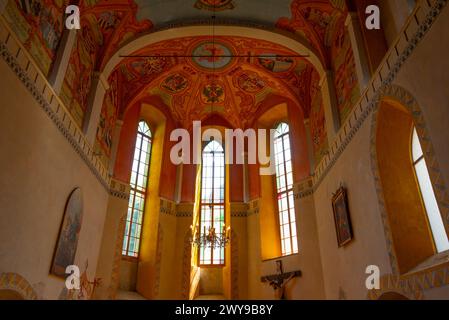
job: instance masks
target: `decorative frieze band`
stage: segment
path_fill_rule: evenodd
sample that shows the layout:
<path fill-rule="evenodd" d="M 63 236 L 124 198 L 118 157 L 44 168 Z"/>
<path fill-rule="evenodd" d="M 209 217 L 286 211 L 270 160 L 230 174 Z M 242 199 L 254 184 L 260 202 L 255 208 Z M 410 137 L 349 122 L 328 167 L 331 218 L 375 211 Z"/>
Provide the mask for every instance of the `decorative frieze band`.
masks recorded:
<path fill-rule="evenodd" d="M 177 215 L 176 208 L 176 203 L 173 201 L 167 199 L 161 198 L 160 199 L 160 210 L 159 208 L 160 213 L 169 215 L 176 216 Z"/>
<path fill-rule="evenodd" d="M 176 216 L 179 217 L 193 217 L 194 205 L 194 203 L 180 203 L 176 205 Z"/>
<path fill-rule="evenodd" d="M 230 205 L 231 217 L 235 217 L 238 218 L 243 217 L 247 217 L 248 213 L 248 204 L 244 203 L 231 203 Z"/>
<path fill-rule="evenodd" d="M 124 200 L 129 200 L 130 190 L 130 185 L 114 179 L 111 179 L 109 191 L 110 195 Z"/>
<path fill-rule="evenodd" d="M 259 214 L 260 207 L 260 203 L 259 199 L 257 199 L 250 201 L 248 204 L 248 211 L 247 216 L 250 216 L 255 214 Z"/>
<path fill-rule="evenodd" d="M 313 195 L 313 183 L 312 178 L 310 178 L 293 185 L 294 197 L 294 199 L 298 199 L 305 198 L 305 197 Z"/>

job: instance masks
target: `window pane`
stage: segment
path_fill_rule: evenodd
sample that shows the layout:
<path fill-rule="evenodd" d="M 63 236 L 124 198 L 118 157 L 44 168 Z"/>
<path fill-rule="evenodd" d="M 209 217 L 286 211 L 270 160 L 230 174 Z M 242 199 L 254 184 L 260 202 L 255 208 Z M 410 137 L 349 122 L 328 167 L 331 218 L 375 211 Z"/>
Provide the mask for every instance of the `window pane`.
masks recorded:
<path fill-rule="evenodd" d="M 293 194 L 293 174 L 290 145 L 289 128 L 286 123 L 281 123 L 276 129 L 274 145 L 276 172 L 276 181 L 278 204 L 280 226 L 282 254 L 287 255 L 298 252 L 296 223 Z"/>
<path fill-rule="evenodd" d="M 438 252 L 449 250 L 449 241 L 446 233 L 441 215 L 438 206 L 430 179 L 425 160 L 423 159 L 417 163 L 415 167 L 416 173 L 427 213 L 435 244 Z"/>
<path fill-rule="evenodd" d="M 215 228 L 215 233 L 220 234 L 224 225 L 224 212 L 225 172 L 224 152 L 222 147 L 217 141 L 212 141 L 207 144 L 203 150 L 202 160 L 201 189 L 200 233 L 204 234 L 209 232 L 209 228 Z M 208 246 L 201 246 L 199 251 L 200 259 L 200 264 L 205 265 L 217 265 L 224 264 L 224 247 L 212 247 Z"/>
<path fill-rule="evenodd" d="M 133 257 L 137 257 L 139 247 L 141 232 L 141 227 L 143 216 L 149 170 L 151 149 L 151 133 L 149 127 L 144 120 L 139 122 L 131 174 L 130 181 L 131 188 L 130 195 L 125 233 L 122 254 Z"/>
<path fill-rule="evenodd" d="M 418 137 L 416 128 L 415 127 L 413 131 L 412 144 L 412 149 L 413 161 L 417 161 L 423 154 L 419 139 Z"/>

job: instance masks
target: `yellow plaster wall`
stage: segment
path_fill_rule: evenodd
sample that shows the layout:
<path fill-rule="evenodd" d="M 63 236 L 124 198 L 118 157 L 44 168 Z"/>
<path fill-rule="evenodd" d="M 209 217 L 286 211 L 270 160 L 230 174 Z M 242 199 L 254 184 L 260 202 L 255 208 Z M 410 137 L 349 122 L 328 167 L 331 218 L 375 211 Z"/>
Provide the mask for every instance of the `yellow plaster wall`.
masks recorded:
<path fill-rule="evenodd" d="M 159 179 L 162 167 L 162 153 L 164 145 L 165 129 L 165 120 L 162 121 L 146 116 L 144 109 L 149 109 L 144 106 L 142 112 L 144 118 L 149 122 L 153 135 L 153 142 L 152 146 L 150 170 L 145 207 L 145 212 L 143 220 L 138 271 L 136 290 L 146 298 L 153 298 L 153 290 L 158 271 L 156 267 L 157 262 L 158 236 L 158 229 L 160 221 L 160 206 L 159 189 L 160 181 Z M 162 227 L 163 232 L 166 230 Z"/>
<path fill-rule="evenodd" d="M 377 136 L 377 151 L 378 163 L 384 197 L 400 271 L 405 273 L 435 253 L 432 236 L 422 201 L 411 158 L 411 138 L 413 126 L 412 116 L 400 107 L 384 101 L 381 105 L 378 115 Z"/>

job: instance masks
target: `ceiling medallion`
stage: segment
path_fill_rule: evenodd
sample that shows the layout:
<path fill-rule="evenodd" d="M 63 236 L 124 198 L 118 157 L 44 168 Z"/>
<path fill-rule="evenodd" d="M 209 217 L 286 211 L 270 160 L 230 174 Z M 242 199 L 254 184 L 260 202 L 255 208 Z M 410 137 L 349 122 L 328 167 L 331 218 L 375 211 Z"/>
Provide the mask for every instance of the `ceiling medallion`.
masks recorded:
<path fill-rule="evenodd" d="M 230 46 L 221 42 L 207 40 L 200 43 L 193 47 L 191 51 L 193 64 L 203 70 L 208 71 L 221 71 L 229 66 L 233 63 L 235 59 L 235 55 L 233 51 Z"/>
<path fill-rule="evenodd" d="M 235 8 L 234 1 L 232 0 L 197 0 L 194 7 L 201 10 L 218 11 L 231 10 Z"/>

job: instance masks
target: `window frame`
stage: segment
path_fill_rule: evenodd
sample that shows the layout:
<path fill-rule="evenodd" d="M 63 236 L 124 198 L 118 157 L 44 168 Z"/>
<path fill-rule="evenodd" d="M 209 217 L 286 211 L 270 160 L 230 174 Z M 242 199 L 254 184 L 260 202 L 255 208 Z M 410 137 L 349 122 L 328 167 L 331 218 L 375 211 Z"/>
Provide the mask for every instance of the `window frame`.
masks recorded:
<path fill-rule="evenodd" d="M 125 230 L 122 243 L 122 258 L 126 260 L 138 260 L 140 255 L 141 241 L 143 229 L 142 228 L 144 221 L 146 204 L 146 200 L 148 193 L 148 188 L 150 177 L 150 171 L 152 155 L 153 139 L 153 134 L 150 126 L 146 120 L 142 119 L 138 121 L 136 136 L 136 140 L 133 152 L 133 160 L 131 170 L 130 182 L 130 197 L 128 201 L 127 211 L 127 215 L 125 218 Z M 129 209 L 131 209 L 131 216 L 129 222 L 129 231 L 130 233 L 133 224 L 134 212 L 135 209 L 136 193 L 140 195 L 143 199 L 142 214 L 142 218 L 139 224 L 141 227 L 138 237 L 139 243 L 137 250 L 137 256 L 131 255 L 129 250 L 131 234 L 126 235 L 126 227 Z M 134 156 L 137 148 L 138 136 L 142 137 L 139 149 L 139 154 L 137 162 L 137 172 L 138 174 L 141 164 L 148 166 L 146 173 L 147 178 L 144 191 L 138 189 L 138 176 L 136 176 L 136 182 L 134 186 L 132 184 L 132 169 L 135 161 Z M 149 155 L 148 163 L 141 162 L 142 148 L 144 138 L 148 139 L 148 142 L 150 147 L 148 151 Z M 139 129 L 141 123 L 144 123 L 148 128 L 150 135 L 140 132 Z M 126 238 L 126 250 L 123 249 L 123 245 Z M 131 192 L 135 194 L 131 196 Z M 132 206 L 131 203 L 131 198 L 132 197 Z"/>
<path fill-rule="evenodd" d="M 274 137 L 273 144 L 273 151 L 275 154 L 275 146 L 276 140 L 280 140 L 282 144 L 283 169 L 284 169 L 285 190 L 279 191 L 277 182 L 278 178 L 278 174 L 277 170 L 278 164 L 276 160 L 276 153 L 274 156 L 276 171 L 274 177 L 274 183 L 275 189 L 277 214 L 276 219 L 278 224 L 279 238 L 281 249 L 281 257 L 286 257 L 298 254 L 299 252 L 299 238 L 296 215 L 296 209 L 294 195 L 293 162 L 293 156 L 291 151 L 291 147 L 290 124 L 286 121 L 281 121 L 275 124 L 274 129 L 277 131 L 282 124 L 287 125 L 288 131 Z M 288 223 L 288 237 L 284 238 L 282 236 L 281 214 L 279 206 L 279 199 L 284 194 L 287 201 Z M 291 188 L 288 188 L 287 170 L 285 158 L 285 154 L 286 152 L 284 144 L 284 136 L 288 137 L 290 147 L 289 149 L 291 166 Z M 284 252 L 283 241 L 288 239 L 290 241 L 290 253 Z M 292 236 L 292 224 L 294 223 L 295 227 L 295 236 Z M 292 209 L 296 219 L 292 222 L 292 217 L 290 213 Z M 289 196 L 290 192 L 292 197 L 292 204 L 290 204 Z M 293 238 L 296 238 L 296 250 L 293 249 L 295 248 Z M 286 223 L 282 224 L 286 226 Z"/>
<path fill-rule="evenodd" d="M 214 141 L 220 145 L 222 149 L 223 159 L 223 178 L 224 182 L 223 189 L 223 203 L 204 203 L 202 194 L 203 192 L 203 177 L 204 163 L 203 159 L 204 151 L 207 146 L 215 140 L 211 140 L 204 143 L 202 147 L 201 156 L 201 175 L 200 186 L 199 209 L 199 231 L 201 236 L 203 228 L 202 223 L 202 207 L 207 206 L 217 207 L 222 206 L 223 208 L 223 213 L 224 217 L 223 221 L 223 225 L 226 226 L 226 181 L 227 177 L 226 172 L 226 159 L 225 148 L 223 144 L 217 141 Z M 199 250 L 197 257 L 197 263 L 199 267 L 203 268 L 207 268 L 224 267 L 226 264 L 226 246 L 219 250 L 223 250 L 223 262 L 219 264 L 213 264 L 213 254 L 214 248 L 210 248 L 211 252 L 211 264 L 205 264 L 201 263 L 201 244 Z M 212 187 L 214 184 L 214 180 L 215 166 L 213 166 L 212 175 Z M 212 210 L 212 226 L 214 223 L 214 210 Z M 222 233 L 222 230 L 219 230 L 218 233 Z M 212 191 L 212 195 L 214 194 Z M 212 199 L 213 202 L 213 196 Z"/>

